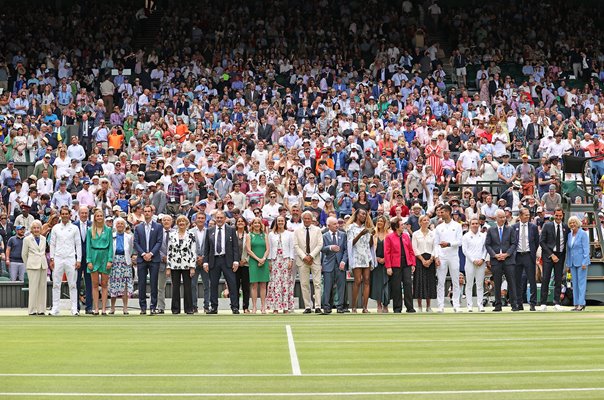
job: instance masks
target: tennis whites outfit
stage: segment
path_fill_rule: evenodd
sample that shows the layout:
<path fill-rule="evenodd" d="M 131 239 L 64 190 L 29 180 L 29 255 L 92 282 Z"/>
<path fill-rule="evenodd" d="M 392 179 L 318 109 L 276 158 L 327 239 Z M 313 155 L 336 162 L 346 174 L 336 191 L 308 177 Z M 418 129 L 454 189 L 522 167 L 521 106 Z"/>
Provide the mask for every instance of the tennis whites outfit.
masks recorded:
<path fill-rule="evenodd" d="M 76 282 L 77 278 L 76 269 L 76 262 L 81 259 L 82 254 L 80 232 L 78 228 L 70 222 L 66 224 L 60 222 L 52 228 L 50 243 L 50 257 L 54 262 L 52 295 L 53 303 L 51 315 L 59 315 L 60 296 L 60 292 L 63 274 L 66 274 L 71 304 L 71 311 L 73 315 L 78 315 L 78 296 Z M 80 268 L 87 268 L 83 264 Z"/>
<path fill-rule="evenodd" d="M 442 222 L 434 229 L 434 256 L 440 260 L 440 266 L 436 268 L 437 278 L 437 300 L 439 312 L 444 312 L 445 288 L 446 277 L 448 271 L 450 273 L 453 290 L 453 307 L 455 312 L 459 311 L 460 303 L 460 297 L 459 274 L 460 270 L 459 251 L 462 241 L 462 229 L 460 224 L 452 220 L 448 223 Z M 447 247 L 441 248 L 440 243 L 445 242 L 451 244 Z"/>
<path fill-rule="evenodd" d="M 479 231 L 476 234 L 469 230 L 462 238 L 462 250 L 466 258 L 465 262 L 466 284 L 465 288 L 467 308 L 469 312 L 472 312 L 473 304 L 472 292 L 474 281 L 476 281 L 476 288 L 478 308 L 480 312 L 485 311 L 482 302 L 484 295 L 484 282 L 486 266 L 486 262 L 488 254 L 485 246 L 486 234 Z M 480 259 L 484 260 L 483 264 L 479 266 L 474 265 L 473 262 Z"/>

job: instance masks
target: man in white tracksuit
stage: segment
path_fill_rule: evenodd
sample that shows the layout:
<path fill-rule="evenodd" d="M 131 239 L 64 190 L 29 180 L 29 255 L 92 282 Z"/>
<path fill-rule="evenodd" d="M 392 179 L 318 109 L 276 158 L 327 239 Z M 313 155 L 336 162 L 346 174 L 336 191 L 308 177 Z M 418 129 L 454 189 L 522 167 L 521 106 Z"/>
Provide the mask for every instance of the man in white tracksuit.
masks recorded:
<path fill-rule="evenodd" d="M 444 312 L 445 289 L 446 276 L 448 271 L 450 273 L 453 290 L 453 307 L 455 312 L 460 312 L 460 292 L 459 279 L 460 265 L 458 252 L 462 241 L 462 228 L 460 224 L 452 220 L 451 215 L 452 209 L 447 203 L 441 208 L 443 222 L 437 225 L 434 231 L 434 248 L 437 278 L 437 294 L 438 312 Z"/>
<path fill-rule="evenodd" d="M 76 270 L 82 267 L 80 262 L 82 249 L 79 229 L 70 221 L 71 213 L 69 207 L 63 206 L 60 211 L 60 216 L 61 222 L 53 227 L 51 232 L 50 247 L 50 266 L 53 271 L 53 289 L 52 293 L 53 301 L 53 306 L 51 311 L 51 315 L 58 315 L 59 311 L 61 291 L 60 293 L 63 273 L 66 274 L 68 284 L 71 303 L 71 311 L 74 316 L 79 315 L 78 310 L 78 296 L 76 283 L 77 279 Z"/>
<path fill-rule="evenodd" d="M 468 312 L 472 312 L 473 306 L 473 296 L 472 298 L 474 280 L 476 283 L 476 288 L 478 308 L 479 312 L 484 312 L 484 308 L 482 303 L 484 296 L 484 282 L 486 265 L 488 258 L 488 254 L 485 247 L 486 233 L 480 232 L 480 223 L 477 217 L 470 220 L 470 230 L 462 237 L 462 250 L 466 258 L 465 261 L 466 287 L 465 286 L 467 308 Z"/>

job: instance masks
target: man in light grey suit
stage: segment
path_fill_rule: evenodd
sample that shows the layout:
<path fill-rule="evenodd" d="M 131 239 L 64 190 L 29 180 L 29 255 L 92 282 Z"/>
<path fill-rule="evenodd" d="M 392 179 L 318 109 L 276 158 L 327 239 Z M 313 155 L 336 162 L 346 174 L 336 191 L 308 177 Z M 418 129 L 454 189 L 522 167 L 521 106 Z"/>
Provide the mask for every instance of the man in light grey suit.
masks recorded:
<path fill-rule="evenodd" d="M 210 281 L 209 274 L 202 268 L 203 262 L 203 255 L 206 232 L 205 224 L 206 220 L 206 213 L 198 212 L 195 219 L 195 227 L 191 228 L 190 231 L 195 236 L 197 249 L 196 248 L 197 259 L 195 273 L 191 278 L 194 313 L 198 313 L 198 281 L 200 274 L 202 278 L 204 297 L 204 312 L 208 313 L 210 306 Z"/>
<path fill-rule="evenodd" d="M 323 289 L 322 304 L 323 312 L 327 314 L 331 313 L 331 308 L 330 299 L 334 282 L 335 281 L 337 297 L 336 303 L 337 313 L 344 313 L 344 301 L 346 278 L 346 265 L 348 261 L 347 242 L 346 234 L 338 231 L 338 223 L 337 219 L 333 217 L 328 217 L 327 222 L 328 231 L 323 234 L 322 260 L 321 261 L 323 277 Z"/>
<path fill-rule="evenodd" d="M 515 259 L 518 242 L 515 229 L 509 226 L 505 225 L 506 220 L 506 216 L 504 211 L 500 209 L 495 212 L 496 224 L 488 230 L 485 242 L 485 246 L 490 256 L 491 269 L 495 287 L 495 295 L 494 312 L 498 312 L 502 311 L 501 295 L 501 290 L 503 274 L 505 274 L 508 287 L 508 294 L 512 307 L 512 311 L 518 311 L 516 303 Z"/>
<path fill-rule="evenodd" d="M 163 237 L 162 244 L 160 248 L 160 253 L 161 259 L 159 268 L 158 283 L 158 314 L 164 314 L 165 310 L 165 299 L 166 277 L 167 255 L 168 235 L 172 228 L 172 217 L 168 215 L 164 214 L 159 222 L 162 224 L 163 230 Z"/>
<path fill-rule="evenodd" d="M 155 214 L 157 215 L 162 214 L 166 212 L 167 199 L 166 195 L 162 188 L 163 186 L 160 182 L 160 186 L 155 182 L 149 182 L 148 186 L 150 193 L 151 199 L 151 203 L 155 208 Z"/>

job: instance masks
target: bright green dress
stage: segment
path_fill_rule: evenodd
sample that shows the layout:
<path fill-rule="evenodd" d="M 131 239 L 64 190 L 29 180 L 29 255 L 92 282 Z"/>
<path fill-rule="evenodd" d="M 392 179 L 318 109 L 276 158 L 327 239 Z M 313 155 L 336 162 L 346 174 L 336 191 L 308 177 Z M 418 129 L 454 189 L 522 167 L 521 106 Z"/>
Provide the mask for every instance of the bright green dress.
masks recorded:
<path fill-rule="evenodd" d="M 86 263 L 92 263 L 93 269 L 88 272 L 97 272 L 105 274 L 109 274 L 111 272 L 107 270 L 107 263 L 113 261 L 113 233 L 111 228 L 105 226 L 101 235 L 93 239 L 92 236 L 92 230 L 90 227 L 87 231 L 86 238 Z"/>
<path fill-rule="evenodd" d="M 268 282 L 270 277 L 270 273 L 268 265 L 268 259 L 260 268 L 257 261 L 251 257 L 249 257 L 249 269 L 250 283 L 264 282 Z M 249 233 L 250 241 L 250 246 L 252 251 L 257 257 L 261 258 L 264 254 L 266 250 L 266 243 L 268 239 L 265 234 L 261 234 Z"/>

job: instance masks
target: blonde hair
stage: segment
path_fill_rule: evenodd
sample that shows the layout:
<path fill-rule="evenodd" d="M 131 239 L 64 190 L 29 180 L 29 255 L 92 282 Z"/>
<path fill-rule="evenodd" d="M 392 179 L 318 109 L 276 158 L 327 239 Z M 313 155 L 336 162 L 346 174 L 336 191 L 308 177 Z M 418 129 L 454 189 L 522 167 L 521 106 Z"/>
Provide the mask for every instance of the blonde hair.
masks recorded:
<path fill-rule="evenodd" d="M 568 220 L 567 224 L 570 225 L 572 221 L 573 222 L 576 222 L 579 229 L 582 225 L 582 221 L 576 216 L 571 216 Z"/>
<path fill-rule="evenodd" d="M 91 230 L 91 238 L 95 238 L 99 237 L 102 233 L 105 227 L 105 218 L 103 212 L 100 208 L 96 208 L 93 212 L 93 216 Z M 102 221 L 102 225 L 100 231 L 95 218 L 98 212 L 103 217 Z"/>
<path fill-rule="evenodd" d="M 178 226 L 179 221 L 183 220 L 186 221 L 187 229 L 190 223 L 188 219 L 185 215 L 181 214 L 176 218 L 176 225 Z"/>
<path fill-rule="evenodd" d="M 264 226 L 261 218 L 257 217 L 254 217 L 250 224 L 250 232 L 255 233 L 257 233 L 257 232 L 254 232 L 254 224 L 257 222 L 261 225 L 260 232 L 258 232 L 259 233 L 264 233 Z"/>

